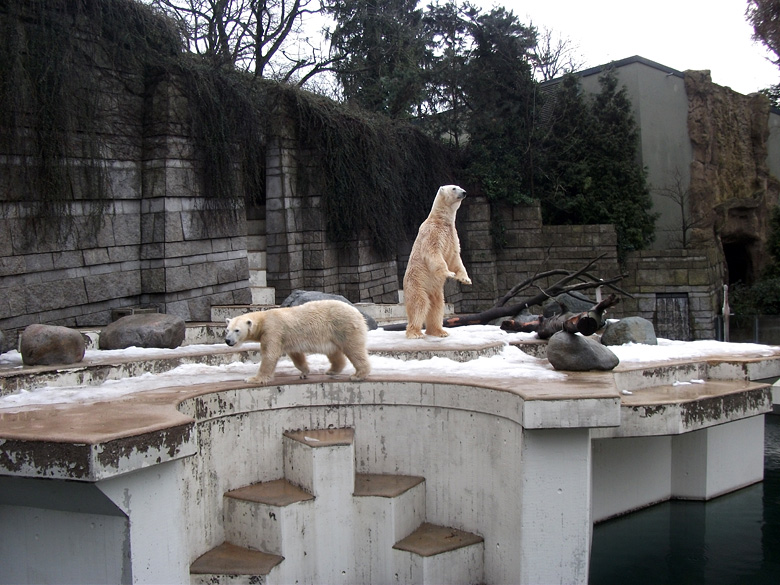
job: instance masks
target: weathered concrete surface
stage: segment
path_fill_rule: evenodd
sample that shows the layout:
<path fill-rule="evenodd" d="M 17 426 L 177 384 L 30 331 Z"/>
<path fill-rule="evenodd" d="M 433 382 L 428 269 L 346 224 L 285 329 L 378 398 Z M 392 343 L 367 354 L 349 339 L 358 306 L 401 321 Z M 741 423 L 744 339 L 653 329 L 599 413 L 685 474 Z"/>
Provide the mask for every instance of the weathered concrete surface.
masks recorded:
<path fill-rule="evenodd" d="M 70 479 L 87 486 L 93 481 L 129 519 L 130 533 L 120 524 L 111 524 L 111 542 L 130 540 L 132 573 L 150 581 L 162 574 L 171 582 L 187 581 L 190 563 L 228 538 L 222 516 L 225 492 L 285 477 L 285 463 L 291 456 L 299 469 L 309 465 L 284 451 L 298 430 L 354 428 L 352 455 L 328 460 L 314 473 L 326 478 L 331 467 L 352 463 L 357 474 L 400 474 L 425 478 L 425 521 L 474 533 L 484 538 L 484 583 L 587 582 L 592 520 L 675 496 L 707 498 L 756 480 L 753 458 L 742 455 L 763 449 L 755 421 L 769 408 L 767 387 L 747 380 L 753 374 L 780 373 L 776 355 L 743 358 L 713 357 L 693 363 L 682 361 L 632 369 L 622 365 L 611 372 L 573 372 L 557 380 L 511 379 L 499 371 L 454 377 L 412 374 L 400 368 L 391 375 L 372 375 L 361 383 L 314 374 L 304 382 L 292 374 L 278 374 L 272 386 L 258 387 L 234 381 L 148 390 L 111 401 L 0 409 L 0 473 L 26 483 L 41 478 Z M 307 537 L 355 542 L 361 538 L 341 524 L 342 519 L 356 524 L 371 508 L 342 509 L 335 503 L 326 523 L 308 523 Z M 647 489 L 623 499 L 608 496 L 636 479 L 635 467 L 644 465 L 659 474 Z M 674 376 L 704 378 L 702 397 L 672 395 Z M 32 521 L 32 514 L 45 514 L 52 497 L 22 507 L 11 505 L 15 523 Z M 30 547 L 24 562 L 57 562 L 51 549 Z M 721 462 L 720 469 L 685 474 L 700 458 Z M 634 436 L 621 436 L 625 415 L 635 428 Z M 80 530 L 82 544 L 98 546 L 98 540 Z M 4 540 L 16 528 L 1 522 L 0 534 Z M 663 406 L 652 418 L 631 415 Z M 369 539 L 362 550 L 369 555 L 379 543 Z M 119 561 L 111 575 L 128 570 Z M 349 485 L 342 477 L 326 485 Z M 0 557 L 0 563 L 15 563 L 15 559 Z M 162 534 L 156 522 L 168 523 Z M 674 425 L 658 427 L 664 418 Z M 630 383 L 633 394 L 621 393 Z M 467 344 L 451 351 L 468 351 Z"/>

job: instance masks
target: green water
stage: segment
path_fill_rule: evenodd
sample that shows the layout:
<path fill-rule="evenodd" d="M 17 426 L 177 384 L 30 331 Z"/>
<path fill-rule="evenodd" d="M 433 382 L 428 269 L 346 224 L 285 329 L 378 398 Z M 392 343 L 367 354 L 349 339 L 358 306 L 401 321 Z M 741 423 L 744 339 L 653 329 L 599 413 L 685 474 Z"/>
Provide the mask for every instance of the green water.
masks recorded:
<path fill-rule="evenodd" d="M 749 585 L 780 585 L 780 415 L 767 415 L 765 429 L 765 477 L 763 482 L 707 502 L 672 501 L 596 525 L 594 530 L 589 583 L 593 585 L 720 585 L 742 584 Z"/>

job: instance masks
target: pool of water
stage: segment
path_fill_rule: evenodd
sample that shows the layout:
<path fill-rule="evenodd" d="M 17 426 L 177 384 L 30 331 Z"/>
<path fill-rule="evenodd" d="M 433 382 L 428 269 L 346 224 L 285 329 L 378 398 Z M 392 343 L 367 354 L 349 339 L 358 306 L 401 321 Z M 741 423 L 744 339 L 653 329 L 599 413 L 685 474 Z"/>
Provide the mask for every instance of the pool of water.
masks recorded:
<path fill-rule="evenodd" d="M 594 530 L 589 583 L 593 585 L 679 585 L 780 584 L 780 415 L 767 415 L 765 426 L 765 477 L 763 482 L 706 502 L 671 501 L 596 525 Z"/>

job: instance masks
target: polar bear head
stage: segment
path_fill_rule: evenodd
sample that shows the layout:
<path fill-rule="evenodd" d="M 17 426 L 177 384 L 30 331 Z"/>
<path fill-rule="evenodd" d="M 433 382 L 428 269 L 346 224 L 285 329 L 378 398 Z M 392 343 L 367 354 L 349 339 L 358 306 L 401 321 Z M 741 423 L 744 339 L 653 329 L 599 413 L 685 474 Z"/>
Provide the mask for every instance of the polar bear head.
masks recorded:
<path fill-rule="evenodd" d="M 466 191 L 457 185 L 446 185 L 440 187 L 434 201 L 431 212 L 431 216 L 439 216 L 454 220 L 455 215 L 462 201 L 466 196 Z"/>
<path fill-rule="evenodd" d="M 228 346 L 237 346 L 241 344 L 249 338 L 254 324 L 252 319 L 248 318 L 245 316 L 239 316 L 231 319 L 227 317 L 226 322 L 225 341 Z"/>

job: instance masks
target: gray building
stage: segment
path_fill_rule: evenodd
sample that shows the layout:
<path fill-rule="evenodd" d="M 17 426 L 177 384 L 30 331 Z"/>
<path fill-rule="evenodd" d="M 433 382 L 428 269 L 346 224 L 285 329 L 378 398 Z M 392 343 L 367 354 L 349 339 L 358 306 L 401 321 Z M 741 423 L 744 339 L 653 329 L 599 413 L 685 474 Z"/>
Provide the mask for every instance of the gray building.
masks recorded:
<path fill-rule="evenodd" d="M 639 163 L 646 169 L 655 211 L 659 214 L 653 248 L 660 250 L 714 245 L 721 249 L 726 261 L 728 282 L 752 281 L 766 262 L 765 246 L 768 211 L 777 204 L 778 186 L 776 177 L 780 177 L 780 111 L 770 107 L 768 100 L 759 94 L 743 95 L 728 88 L 713 84 L 708 71 L 679 71 L 638 56 L 634 56 L 579 72 L 583 89 L 591 94 L 600 92 L 599 77 L 608 69 L 613 69 L 630 96 L 640 133 Z"/>

